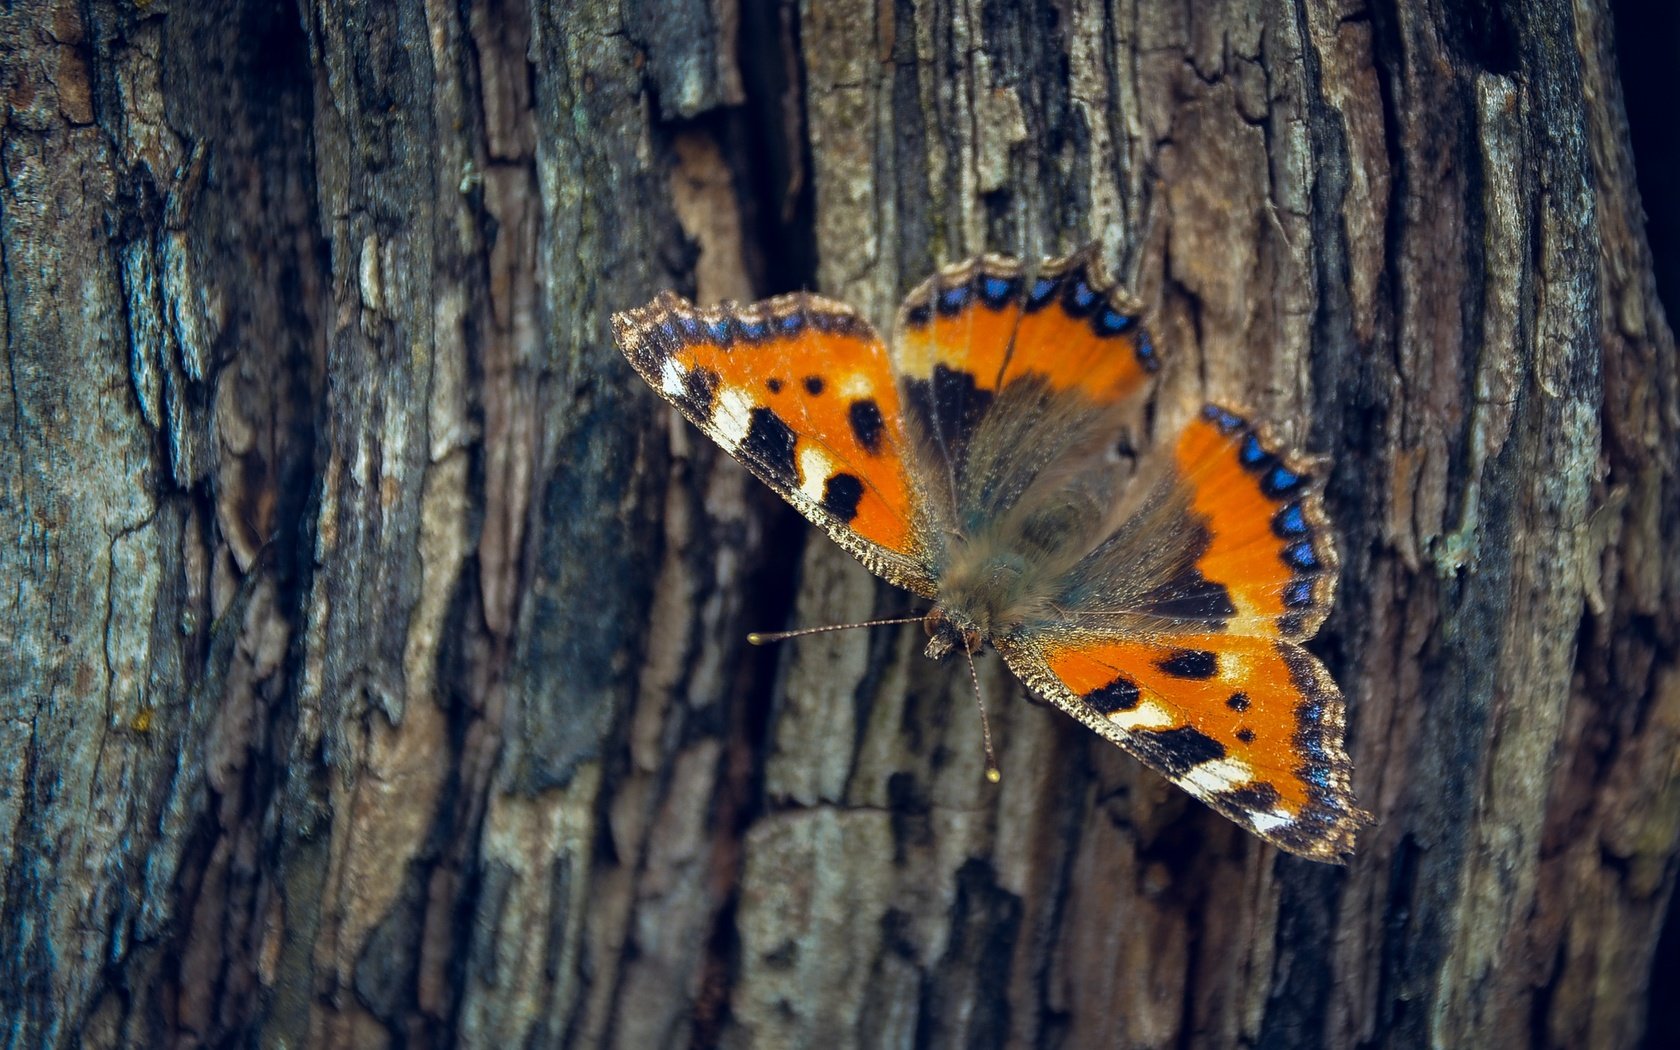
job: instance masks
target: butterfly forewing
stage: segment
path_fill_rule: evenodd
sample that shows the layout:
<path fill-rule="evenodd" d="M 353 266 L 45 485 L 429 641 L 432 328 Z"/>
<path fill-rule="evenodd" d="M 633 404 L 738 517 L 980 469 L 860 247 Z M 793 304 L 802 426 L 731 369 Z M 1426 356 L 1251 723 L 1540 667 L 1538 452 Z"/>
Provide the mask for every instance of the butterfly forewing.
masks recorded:
<path fill-rule="evenodd" d="M 748 307 L 724 306 L 700 309 L 668 291 L 646 306 L 613 317 L 618 344 L 639 373 L 690 420 L 877 574 L 926 596 L 934 592 L 920 538 L 926 533 L 908 464 L 898 391 L 885 350 L 873 329 L 845 305 L 810 294 L 785 295 Z"/>
<path fill-rule="evenodd" d="M 1044 375 L 1054 389 L 1078 389 L 1093 406 L 1113 405 L 1139 393 L 1160 365 L 1153 344 L 1139 317 L 1140 306 L 1103 273 L 1095 245 L 1065 259 L 1048 262 L 1022 286 L 1022 317 L 1015 332 L 1015 348 L 1002 378 L 1005 383 L 1033 374 Z"/>

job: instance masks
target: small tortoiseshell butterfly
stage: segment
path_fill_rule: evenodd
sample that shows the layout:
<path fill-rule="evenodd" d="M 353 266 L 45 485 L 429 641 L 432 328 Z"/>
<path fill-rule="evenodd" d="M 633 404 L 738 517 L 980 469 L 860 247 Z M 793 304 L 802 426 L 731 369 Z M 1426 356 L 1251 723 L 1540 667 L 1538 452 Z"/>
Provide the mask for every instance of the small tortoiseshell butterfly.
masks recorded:
<path fill-rule="evenodd" d="M 1128 470 L 1123 441 L 1160 361 L 1133 301 L 1103 277 L 1094 247 L 1033 269 L 990 255 L 939 272 L 906 297 L 891 349 L 851 307 L 812 294 L 783 295 L 755 305 L 697 308 L 671 292 L 613 319 L 616 341 L 637 371 L 688 418 L 875 573 L 929 600 L 927 656 L 994 647 L 1017 677 L 1058 707 L 1227 817 L 1285 851 L 1334 862 L 1351 852 L 1359 825 L 1370 822 L 1351 797 L 1342 694 L 1321 663 L 1301 647 L 1327 616 L 1339 566 L 1319 493 L 1322 463 L 1291 453 L 1237 410 L 1209 403 L 1167 444 Z"/>

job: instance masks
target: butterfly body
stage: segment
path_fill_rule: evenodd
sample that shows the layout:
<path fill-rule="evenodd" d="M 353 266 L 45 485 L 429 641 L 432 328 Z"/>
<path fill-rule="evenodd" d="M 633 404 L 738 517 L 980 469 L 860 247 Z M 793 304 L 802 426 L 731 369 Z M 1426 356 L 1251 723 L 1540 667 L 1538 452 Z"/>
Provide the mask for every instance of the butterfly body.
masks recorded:
<path fill-rule="evenodd" d="M 1059 603 L 1068 573 L 1101 541 L 1103 521 L 1123 479 L 1120 463 L 1109 454 L 1119 437 L 1120 421 L 1104 419 L 1073 395 L 1043 396 L 1036 381 L 1019 383 L 1003 395 L 977 431 L 968 463 L 985 463 L 985 469 L 970 471 L 956 498 L 955 521 L 937 523 L 932 532 L 944 539 L 930 572 L 939 582 L 931 622 L 930 656 L 944 637 L 1010 641 L 1062 619 Z M 1011 412 L 1011 395 L 1017 395 L 1039 415 Z M 934 460 L 937 451 L 923 444 L 922 461 Z M 1047 416 L 1058 421 L 1049 427 L 1040 422 Z"/>
<path fill-rule="evenodd" d="M 1049 701 L 1224 814 L 1284 849 L 1326 861 L 1346 855 L 1365 816 L 1353 804 L 1342 737 L 1343 699 L 1324 667 L 1300 646 L 1329 612 L 1338 561 L 1317 489 L 1322 463 L 1289 453 L 1269 431 L 1221 404 L 1209 404 L 1159 447 L 1134 455 L 1146 390 L 1160 360 L 1134 303 L 1107 281 L 1090 250 L 1029 268 L 991 255 L 940 272 L 906 297 L 890 349 L 848 306 L 810 295 L 785 296 L 749 307 L 696 308 L 670 293 L 613 320 L 626 357 L 668 400 L 874 572 L 933 602 L 924 620 L 929 658 L 994 647 L 1014 673 Z"/>

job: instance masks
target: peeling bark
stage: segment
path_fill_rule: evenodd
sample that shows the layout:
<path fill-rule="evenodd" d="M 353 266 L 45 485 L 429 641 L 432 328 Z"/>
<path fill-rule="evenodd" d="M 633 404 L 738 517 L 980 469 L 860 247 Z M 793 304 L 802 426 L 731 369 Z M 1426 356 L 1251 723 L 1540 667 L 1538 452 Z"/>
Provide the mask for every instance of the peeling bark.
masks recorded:
<path fill-rule="evenodd" d="M 1640 1042 L 1679 850 L 1680 371 L 1646 241 L 1608 12 L 1594 0 L 1433 5 L 1214 0 L 1186 4 L 736 0 L 540 5 L 308 1 L 297 6 L 25 1 L 0 14 L 0 310 L 8 373 L 0 394 L 5 660 L 0 662 L 0 1011 L 7 1045 L 1629 1046 Z M 1347 691 L 1358 796 L 1380 819 L 1346 870 L 1278 856 L 1021 691 L 994 659 L 980 664 L 1005 780 L 988 786 L 967 677 L 921 659 L 913 629 L 819 636 L 766 652 L 744 646 L 747 630 L 901 615 L 913 606 L 810 530 L 646 391 L 612 346 L 606 318 L 668 286 L 706 300 L 814 286 L 882 321 L 931 266 L 984 250 L 1046 255 L 1092 240 L 1145 302 L 1169 366 L 1156 410 L 1168 422 L 1209 394 L 1240 400 L 1334 463 L 1328 498 L 1346 563 L 1335 613 L 1314 645 Z"/>

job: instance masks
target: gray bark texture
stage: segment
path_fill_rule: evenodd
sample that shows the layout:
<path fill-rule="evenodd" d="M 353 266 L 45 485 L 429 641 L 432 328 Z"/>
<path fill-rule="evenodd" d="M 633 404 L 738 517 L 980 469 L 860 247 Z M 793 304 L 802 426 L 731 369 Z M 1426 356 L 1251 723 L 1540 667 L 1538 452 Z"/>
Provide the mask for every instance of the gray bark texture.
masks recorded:
<path fill-rule="evenodd" d="M 527 5 L 518 0 L 16 0 L 0 12 L 0 480 L 0 1043 L 5 1046 L 574 1047 L 1628 1047 L 1643 1039 L 1657 951 L 1680 854 L 1680 371 L 1647 246 L 1609 14 L 1602 0 L 1058 0 L 631 0 Z M 1092 240 L 1143 299 L 1168 368 L 1160 397 L 1243 401 L 1301 446 L 1333 457 L 1328 496 L 1345 564 L 1335 612 L 1314 645 L 1347 692 L 1357 795 L 1379 819 L 1346 869 L 1279 856 L 980 663 L 1004 779 L 989 785 L 966 672 L 922 660 L 916 628 L 829 635 L 759 651 L 745 632 L 914 612 L 659 402 L 613 347 L 607 319 L 670 286 L 706 301 L 808 287 L 852 302 L 880 323 L 931 268 L 983 250 L 1052 255 Z"/>

